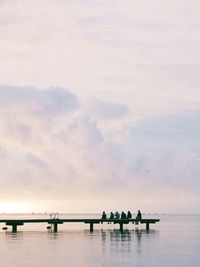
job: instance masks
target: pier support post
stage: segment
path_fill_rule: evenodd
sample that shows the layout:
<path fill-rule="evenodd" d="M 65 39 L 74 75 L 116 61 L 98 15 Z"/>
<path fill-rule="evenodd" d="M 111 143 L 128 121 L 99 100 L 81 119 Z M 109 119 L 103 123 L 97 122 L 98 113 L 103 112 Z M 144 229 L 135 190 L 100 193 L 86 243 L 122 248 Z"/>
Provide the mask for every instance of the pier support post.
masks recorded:
<path fill-rule="evenodd" d="M 123 231 L 123 223 L 120 223 L 120 231 Z"/>
<path fill-rule="evenodd" d="M 12 226 L 12 232 L 15 233 L 17 232 L 17 226 L 18 225 L 14 224 Z"/>
<path fill-rule="evenodd" d="M 93 227 L 93 223 L 90 223 L 90 232 L 93 232 L 94 228 Z"/>
<path fill-rule="evenodd" d="M 149 223 L 146 223 L 146 229 L 148 232 L 149 228 Z"/>
<path fill-rule="evenodd" d="M 12 232 L 15 233 L 17 232 L 17 226 L 25 225 L 24 224 L 24 222 L 20 220 L 7 220 L 6 223 L 6 227 L 8 225 L 12 227 Z"/>
<path fill-rule="evenodd" d="M 54 229 L 53 227 L 55 233 L 56 232 L 58 231 L 58 224 L 56 223 L 54 223 Z"/>

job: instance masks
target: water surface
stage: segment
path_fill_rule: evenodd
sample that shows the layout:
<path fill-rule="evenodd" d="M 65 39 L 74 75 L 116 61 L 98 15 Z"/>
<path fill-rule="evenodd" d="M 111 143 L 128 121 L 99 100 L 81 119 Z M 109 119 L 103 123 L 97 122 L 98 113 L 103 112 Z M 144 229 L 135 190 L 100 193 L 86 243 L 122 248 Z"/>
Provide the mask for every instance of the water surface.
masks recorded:
<path fill-rule="evenodd" d="M 46 224 L 32 224 L 18 227 L 19 232 L 14 234 L 9 231 L 0 230 L 0 266 L 5 267 L 9 267 L 13 266 L 18 267 L 51 267 L 56 266 L 63 267 L 68 266 L 73 267 L 104 267 L 119 266 L 130 267 L 134 266 L 139 267 L 152 267 L 157 266 L 168 267 L 178 266 L 182 267 L 189 266 L 200 266 L 200 235 L 199 231 L 200 225 L 200 216 L 172 215 L 166 215 L 162 216 L 150 216 L 154 218 L 160 217 L 161 222 L 151 226 L 150 232 L 145 230 L 145 225 L 136 226 L 131 224 L 121 233 L 118 229 L 118 225 L 113 225 L 106 224 L 95 226 L 93 234 L 88 230 L 89 225 L 79 224 L 69 224 L 59 225 L 59 233 L 54 233 L 46 230 Z M 28 215 L 29 217 L 44 217 L 44 215 Z M 88 217 L 93 215 L 76 215 L 80 217 Z M 14 215 L 15 218 L 23 216 L 22 215 Z M 62 215 L 68 218 L 73 215 Z M 1 218 L 6 217 L 1 214 Z M 23 215 L 27 219 L 27 215 Z M 5 225 L 1 224 L 1 228 Z"/>

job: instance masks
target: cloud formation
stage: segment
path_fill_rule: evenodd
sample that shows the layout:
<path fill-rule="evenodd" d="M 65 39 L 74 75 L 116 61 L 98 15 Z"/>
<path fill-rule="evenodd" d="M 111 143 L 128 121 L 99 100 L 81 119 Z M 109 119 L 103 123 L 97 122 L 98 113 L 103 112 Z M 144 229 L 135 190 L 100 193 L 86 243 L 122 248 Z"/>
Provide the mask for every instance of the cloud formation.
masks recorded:
<path fill-rule="evenodd" d="M 113 208 L 120 193 L 120 204 L 123 209 L 140 203 L 141 208 L 154 210 L 169 207 L 170 211 L 180 211 L 180 207 L 188 211 L 198 211 L 199 198 L 197 194 L 199 169 L 199 130 L 198 126 L 200 101 L 199 78 L 200 56 L 199 51 L 200 35 L 198 34 L 200 22 L 199 16 L 200 6 L 199 1 L 193 0 L 188 4 L 188 0 L 176 1 L 168 0 L 151 2 L 147 0 L 104 1 L 98 0 L 58 0 L 18 0 L 0 1 L 0 83 L 9 85 L 0 85 L 0 134 L 1 194 L 3 198 L 21 198 L 25 201 L 38 198 L 41 204 L 56 198 L 59 204 L 52 204 L 64 207 L 66 203 L 75 203 L 77 211 L 84 210 L 102 209 L 102 195 L 106 206 Z M 27 86 L 31 84 L 36 87 Z"/>
<path fill-rule="evenodd" d="M 1 85 L 0 90 L 0 116 L 1 120 L 0 131 L 0 163 L 1 167 L 0 184 L 0 190 L 2 199 L 26 201 L 30 200 L 34 209 L 38 200 L 41 208 L 45 209 L 45 205 L 56 199 L 53 208 L 72 212 L 71 204 L 78 211 L 96 210 L 105 205 L 109 208 L 114 208 L 114 200 L 120 198 L 119 208 L 127 208 L 132 205 L 136 210 L 138 202 L 145 209 L 153 209 L 162 210 L 162 205 L 166 204 L 163 195 L 169 203 L 169 210 L 174 211 L 181 209 L 179 205 L 184 198 L 188 210 L 198 199 L 199 176 L 200 172 L 199 166 L 200 152 L 199 147 L 198 128 L 199 112 L 185 115 L 162 117 L 149 121 L 135 122 L 127 107 L 120 104 L 106 102 L 96 99 L 91 99 L 86 101 L 68 90 L 59 87 L 40 90 L 36 88 L 5 86 Z M 172 209 L 171 202 L 175 203 Z"/>
<path fill-rule="evenodd" d="M 74 191 L 81 191 L 85 188 L 89 191 L 101 184 L 100 177 L 100 172 L 104 179 L 108 179 L 104 176 L 109 169 L 104 158 L 107 152 L 106 136 L 98 126 L 99 109 L 105 110 L 101 120 L 118 120 L 127 114 L 127 108 L 117 104 L 100 102 L 96 101 L 97 108 L 92 107 L 88 110 L 82 106 L 79 98 L 67 90 L 62 88 L 51 88 L 44 90 L 39 90 L 35 88 L 15 87 L 2 85 L 0 88 L 0 96 L 1 102 L 0 109 L 1 125 L 0 129 L 1 135 L 1 195 L 5 197 L 16 197 L 25 195 L 25 197 L 36 193 L 40 196 L 48 197 L 52 194 L 56 196 L 60 195 L 65 200 L 65 194 L 72 197 Z"/>
<path fill-rule="evenodd" d="M 1 1 L 0 18 L 0 74 L 1 82 L 6 84 L 23 85 L 31 84 L 48 87 L 54 83 L 69 88 L 75 88 L 79 93 L 97 97 L 105 101 L 120 102 L 141 112 L 156 114 L 167 111 L 170 105 L 172 112 L 181 111 L 186 108 L 198 107 L 200 98 L 199 91 L 199 45 L 200 39 L 198 34 L 199 28 L 199 14 L 200 6 L 198 1 L 192 0 L 189 6 L 187 0 L 179 1 L 157 1 L 149 5 L 149 1 L 145 0 L 139 2 L 130 0 L 120 1 L 83 1 L 63 1 L 46 0 L 42 2 L 37 0 L 17 1 Z"/>

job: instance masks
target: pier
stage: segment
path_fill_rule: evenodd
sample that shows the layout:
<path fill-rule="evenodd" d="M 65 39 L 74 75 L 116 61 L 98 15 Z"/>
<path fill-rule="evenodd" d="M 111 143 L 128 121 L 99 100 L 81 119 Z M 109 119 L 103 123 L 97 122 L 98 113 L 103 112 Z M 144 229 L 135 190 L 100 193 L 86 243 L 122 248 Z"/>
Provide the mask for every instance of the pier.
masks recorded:
<path fill-rule="evenodd" d="M 125 225 L 132 223 L 133 225 L 137 225 L 138 223 L 147 225 L 146 226 L 146 227 L 147 232 L 150 228 L 150 224 L 154 224 L 160 221 L 160 219 L 142 219 L 138 221 L 137 219 L 103 219 L 105 220 L 99 219 L 2 219 L 1 218 L 0 223 L 4 223 L 7 226 L 11 226 L 13 231 L 11 232 L 16 233 L 18 229 L 18 226 L 22 226 L 27 223 L 44 223 L 48 224 L 48 229 L 52 229 L 55 232 L 59 231 L 58 230 L 58 226 L 59 224 L 68 223 L 81 223 L 88 224 L 89 226 L 90 232 L 93 232 L 95 223 L 96 224 L 108 223 L 113 223 L 114 225 L 118 224 L 119 226 L 120 231 L 123 231 Z M 4 231 L 8 227 L 3 227 Z"/>

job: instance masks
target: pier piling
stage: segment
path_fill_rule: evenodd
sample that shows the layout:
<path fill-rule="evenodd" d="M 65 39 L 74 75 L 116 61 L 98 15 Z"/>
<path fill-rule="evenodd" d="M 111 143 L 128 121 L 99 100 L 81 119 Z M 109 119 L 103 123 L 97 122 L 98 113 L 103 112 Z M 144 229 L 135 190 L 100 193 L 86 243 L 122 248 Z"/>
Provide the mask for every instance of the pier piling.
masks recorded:
<path fill-rule="evenodd" d="M 17 225 L 13 224 L 15 225 L 12 225 L 12 232 L 15 233 L 17 232 Z"/>
<path fill-rule="evenodd" d="M 93 232 L 94 228 L 93 227 L 93 223 L 90 223 L 90 232 Z"/>
<path fill-rule="evenodd" d="M 120 230 L 122 233 L 123 229 L 123 223 L 120 223 Z"/>
<path fill-rule="evenodd" d="M 53 228 L 54 232 L 57 232 L 58 230 L 58 224 L 56 223 L 54 223 L 54 227 Z"/>

